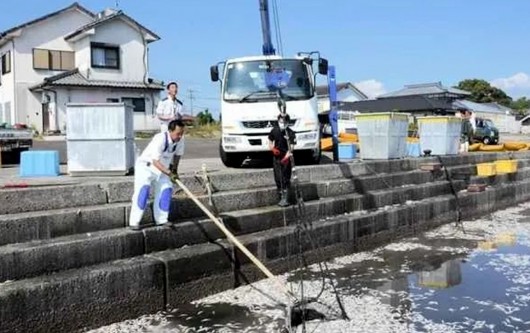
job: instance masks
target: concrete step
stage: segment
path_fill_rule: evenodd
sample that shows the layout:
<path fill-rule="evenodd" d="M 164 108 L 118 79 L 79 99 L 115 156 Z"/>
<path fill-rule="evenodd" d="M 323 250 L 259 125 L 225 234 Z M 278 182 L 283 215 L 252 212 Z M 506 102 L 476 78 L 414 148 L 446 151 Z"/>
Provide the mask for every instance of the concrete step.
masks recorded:
<path fill-rule="evenodd" d="M 225 237 L 211 221 L 189 221 L 174 225 L 172 230 L 163 227 L 149 228 L 137 233 L 123 228 L 55 238 L 49 240 L 12 244 L 0 247 L 0 281 L 22 279 L 58 271 L 86 266 L 163 250 L 211 241 Z M 307 202 L 305 219 L 313 220 L 360 210 L 376 209 L 385 206 L 405 203 L 409 200 L 416 200 L 450 193 L 449 184 L 444 181 L 415 186 L 369 192 L 364 195 L 352 194 Z M 272 207 L 233 212 L 221 215 L 227 226 L 237 235 L 246 234 L 290 224 L 298 218 L 295 210 Z M 463 182 L 457 182 L 458 188 L 464 188 Z"/>
<path fill-rule="evenodd" d="M 90 328 L 163 310 L 166 304 L 173 306 L 233 287 L 232 265 L 226 254 L 231 254 L 230 247 L 224 239 L 213 244 L 204 243 L 127 259 L 113 261 L 94 266 L 64 271 L 50 275 L 4 283 L 0 289 L 0 332 L 22 332 L 37 331 L 56 332 L 73 331 L 85 327 Z M 325 253 L 345 253 L 373 247 L 392 239 L 454 219 L 455 199 L 453 195 L 444 195 L 397 207 L 383 208 L 373 212 L 359 212 L 313 223 L 315 242 L 322 246 Z M 530 199 L 530 179 L 496 187 L 480 193 L 461 193 L 461 199 L 466 208 L 464 212 L 467 217 L 479 216 L 500 208 Z M 242 236 L 241 240 L 276 273 L 287 270 L 284 258 L 293 243 L 294 225 L 272 229 Z M 246 274 L 250 281 L 263 278 L 260 274 Z M 241 271 L 256 272 L 250 265 L 243 265 Z M 317 260 L 320 256 L 306 256 L 311 260 Z M 237 255 L 243 264 L 248 261 L 241 256 Z M 505 193 L 516 193 L 508 198 Z M 305 249 L 311 248 L 310 244 L 304 244 Z"/>
<path fill-rule="evenodd" d="M 133 192 L 133 176 L 126 180 L 110 181 L 95 180 L 91 182 L 71 185 L 20 188 L 16 189 L 0 189 L 0 214 L 8 214 L 55 209 L 60 209 L 85 206 L 90 206 L 108 203 L 130 202 Z M 249 188 L 266 187 L 274 186 L 273 174 L 271 169 L 253 170 L 237 172 L 224 172 L 211 175 L 212 184 L 219 191 L 227 191 L 244 190 Z M 325 179 L 333 179 L 344 178 L 344 172 L 351 176 L 366 174 L 366 169 L 362 163 L 353 163 L 349 164 L 314 166 L 300 168 L 298 175 L 301 182 L 319 181 Z M 204 189 L 200 180 L 195 177 L 189 176 L 181 178 L 183 182 L 192 192 L 202 193 Z"/>
<path fill-rule="evenodd" d="M 116 204 L 107 204 L 92 206 L 84 206 L 76 208 L 71 208 L 14 214 L 0 215 L 0 245 L 47 239 L 69 235 L 123 227 L 126 227 L 126 211 L 131 205 L 127 203 L 120 203 Z"/>
<path fill-rule="evenodd" d="M 126 180 L 106 181 L 99 179 L 86 183 L 71 185 L 40 187 L 32 187 L 21 189 L 0 189 L 0 214 L 9 214 L 86 206 L 91 206 L 108 203 L 128 202 L 132 196 L 133 188 L 133 176 Z M 436 162 L 438 158 L 416 158 L 386 161 L 369 161 L 298 167 L 298 176 L 301 182 L 313 182 L 326 180 L 352 178 L 364 175 L 382 173 L 393 173 L 416 170 L 424 163 Z M 213 185 L 220 191 L 244 190 L 249 188 L 275 186 L 271 168 L 263 170 L 251 170 L 215 172 L 210 175 Z M 512 154 L 504 153 L 477 153 L 444 157 L 444 163 L 451 166 L 471 164 L 514 156 L 518 158 L 530 158 L 530 153 L 521 152 Z M 200 193 L 203 189 L 201 183 L 194 177 L 183 177 L 183 181 L 191 191 Z"/>
<path fill-rule="evenodd" d="M 104 203 L 93 206 L 81 206 L 72 208 L 56 209 L 48 209 L 42 211 L 0 215 L 0 245 L 57 237 L 65 235 L 109 229 L 127 225 L 130 207 L 130 199 L 125 203 Z M 433 181 L 438 177 L 428 172 L 416 170 L 389 174 L 363 175 L 345 179 L 318 180 L 311 183 L 301 183 L 300 187 L 305 201 L 309 201 L 327 197 L 332 197 L 356 192 L 360 193 L 380 189 L 387 189 L 412 184 L 416 185 Z M 275 205 L 278 201 L 278 196 L 275 187 L 260 187 L 246 190 L 224 191 L 213 194 L 213 203 L 220 213 Z M 192 200 L 184 197 L 174 199 L 170 216 L 170 221 L 179 221 L 206 216 Z M 147 225 L 154 223 L 150 206 L 144 215 L 142 223 Z M 198 199 L 205 205 L 209 206 L 209 201 L 207 195 L 199 195 Z M 115 185 L 107 183 L 107 191 Z M 113 189 L 110 193 L 118 193 L 117 189 Z"/>

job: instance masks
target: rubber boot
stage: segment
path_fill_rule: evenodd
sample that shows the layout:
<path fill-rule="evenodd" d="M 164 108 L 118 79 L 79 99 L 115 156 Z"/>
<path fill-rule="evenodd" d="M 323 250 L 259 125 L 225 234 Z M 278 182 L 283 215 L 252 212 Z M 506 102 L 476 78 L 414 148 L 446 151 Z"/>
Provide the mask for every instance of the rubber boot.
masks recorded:
<path fill-rule="evenodd" d="M 282 207 L 286 207 L 289 206 L 288 198 L 288 194 L 287 190 L 282 190 L 281 194 L 281 198 L 279 204 L 278 202 L 278 206 Z"/>

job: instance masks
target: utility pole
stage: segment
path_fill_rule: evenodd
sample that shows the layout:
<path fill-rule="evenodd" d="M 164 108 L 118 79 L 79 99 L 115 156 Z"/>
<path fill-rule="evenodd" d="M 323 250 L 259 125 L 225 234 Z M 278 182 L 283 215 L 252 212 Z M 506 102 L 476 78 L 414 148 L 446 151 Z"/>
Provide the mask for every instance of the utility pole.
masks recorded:
<path fill-rule="evenodd" d="M 191 116 L 193 116 L 193 101 L 195 98 L 193 94 L 195 91 L 192 89 L 188 89 L 190 104 L 190 108 Z"/>

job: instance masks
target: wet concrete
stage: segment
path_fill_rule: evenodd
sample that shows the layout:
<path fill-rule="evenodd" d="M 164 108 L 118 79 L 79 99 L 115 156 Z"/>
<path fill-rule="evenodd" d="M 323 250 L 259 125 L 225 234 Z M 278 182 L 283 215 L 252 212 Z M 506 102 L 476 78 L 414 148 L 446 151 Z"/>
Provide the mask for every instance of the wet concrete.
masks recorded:
<path fill-rule="evenodd" d="M 530 203 L 498 212 L 478 220 L 463 223 L 465 232 L 449 225 L 371 251 L 338 258 L 327 262 L 351 321 L 333 319 L 328 321 L 314 320 L 306 323 L 308 332 L 493 332 L 526 332 L 530 331 L 530 244 Z M 127 332 L 275 332 L 285 326 L 284 308 L 274 301 L 282 298 L 267 279 L 255 284 L 211 296 L 169 311 L 101 328 L 90 333 Z M 307 296 L 317 294 L 321 285 L 319 268 L 314 264 L 304 275 Z M 321 300 L 337 310 L 328 286 Z M 286 280 L 297 286 L 299 273 L 285 274 Z M 301 327 L 292 331 L 302 332 Z"/>

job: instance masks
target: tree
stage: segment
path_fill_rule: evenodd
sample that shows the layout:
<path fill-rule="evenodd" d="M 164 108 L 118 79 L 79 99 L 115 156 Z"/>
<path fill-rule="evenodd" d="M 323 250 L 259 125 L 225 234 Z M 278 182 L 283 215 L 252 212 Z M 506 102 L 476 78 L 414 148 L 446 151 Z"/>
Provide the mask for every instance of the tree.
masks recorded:
<path fill-rule="evenodd" d="M 526 111 L 530 110 L 530 99 L 527 99 L 526 97 L 522 97 L 512 102 L 510 106 L 512 109 L 520 111 Z"/>
<path fill-rule="evenodd" d="M 197 114 L 197 121 L 199 125 L 202 125 L 211 124 L 215 122 L 211 113 L 210 114 L 208 109 L 205 109 L 204 113 L 203 111 L 202 111 Z"/>
<path fill-rule="evenodd" d="M 492 86 L 489 82 L 479 79 L 467 79 L 459 82 L 456 88 L 467 91 L 471 93 L 471 96 L 467 98 L 474 102 L 481 103 L 487 103 L 496 102 L 502 105 L 506 106 L 510 106 L 512 102 L 512 98 L 506 94 L 503 90 Z"/>

